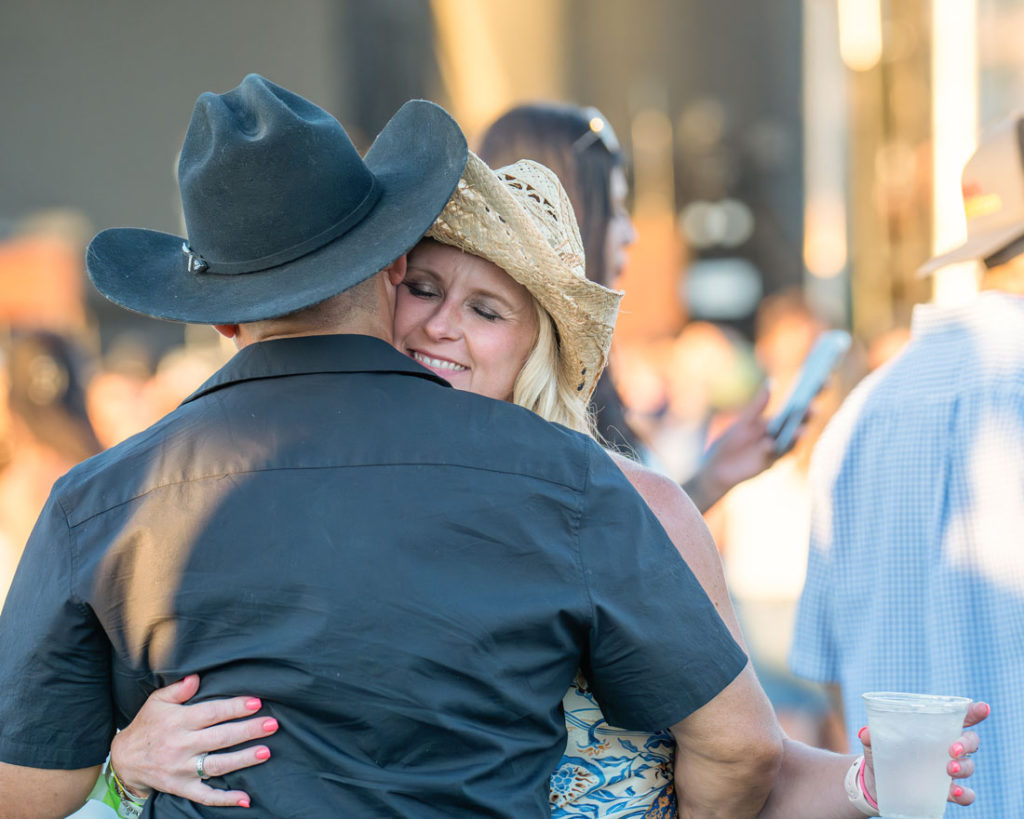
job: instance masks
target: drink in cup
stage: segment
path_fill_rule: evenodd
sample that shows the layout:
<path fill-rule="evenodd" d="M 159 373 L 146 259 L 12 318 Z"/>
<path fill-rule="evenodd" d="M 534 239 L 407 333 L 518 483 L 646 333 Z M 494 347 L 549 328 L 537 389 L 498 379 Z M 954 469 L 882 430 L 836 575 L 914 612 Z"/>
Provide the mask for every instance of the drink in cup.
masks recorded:
<path fill-rule="evenodd" d="M 943 819 L 950 781 L 946 768 L 949 761 L 949 747 L 962 732 L 963 721 L 971 699 L 959 697 L 887 692 L 864 693 L 871 739 L 879 812 L 887 819 Z"/>

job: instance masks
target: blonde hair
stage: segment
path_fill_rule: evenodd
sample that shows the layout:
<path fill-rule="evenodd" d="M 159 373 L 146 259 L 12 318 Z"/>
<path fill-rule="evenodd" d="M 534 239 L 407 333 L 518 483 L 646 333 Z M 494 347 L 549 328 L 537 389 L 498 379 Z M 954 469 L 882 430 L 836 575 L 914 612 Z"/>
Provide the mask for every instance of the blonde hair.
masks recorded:
<path fill-rule="evenodd" d="M 532 411 L 548 421 L 557 423 L 596 438 L 594 421 L 586 402 L 575 385 L 566 383 L 563 369 L 559 363 L 559 342 L 556 328 L 550 315 L 531 294 L 538 319 L 537 337 L 532 350 L 523 365 L 514 383 L 512 401 L 516 404 Z"/>

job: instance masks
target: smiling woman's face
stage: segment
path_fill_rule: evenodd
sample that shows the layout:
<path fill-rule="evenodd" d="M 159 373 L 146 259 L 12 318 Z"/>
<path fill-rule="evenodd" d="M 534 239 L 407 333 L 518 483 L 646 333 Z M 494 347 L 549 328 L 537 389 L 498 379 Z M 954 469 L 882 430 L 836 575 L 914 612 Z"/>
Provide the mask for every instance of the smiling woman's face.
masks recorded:
<path fill-rule="evenodd" d="M 501 400 L 511 400 L 515 381 L 534 345 L 537 334 L 537 313 L 530 293 L 496 265 L 481 258 L 430 240 L 424 240 L 409 253 L 406 278 L 398 290 L 394 327 L 394 343 L 396 348 L 446 380 L 454 387 Z"/>

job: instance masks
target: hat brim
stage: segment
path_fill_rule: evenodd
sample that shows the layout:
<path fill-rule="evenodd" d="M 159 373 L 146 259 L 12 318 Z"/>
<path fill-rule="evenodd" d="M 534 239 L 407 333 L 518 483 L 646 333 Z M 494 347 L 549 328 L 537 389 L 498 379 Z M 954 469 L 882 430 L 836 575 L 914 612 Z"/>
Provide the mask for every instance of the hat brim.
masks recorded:
<path fill-rule="evenodd" d="M 925 277 L 948 265 L 970 261 L 981 261 L 993 255 L 1024 235 L 1024 224 L 1017 223 L 998 230 L 990 231 L 971 237 L 963 244 L 952 250 L 934 257 L 919 267 L 917 271 L 917 277 Z"/>
<path fill-rule="evenodd" d="M 188 272 L 182 237 L 140 228 L 112 228 L 98 233 L 87 250 L 87 270 L 97 289 L 109 300 L 132 311 L 161 319 L 198 324 L 236 324 L 278 317 L 323 301 L 356 285 L 383 269 L 415 245 L 440 213 L 454 191 L 465 166 L 468 145 L 459 127 L 441 107 L 423 100 L 408 101 L 385 126 L 364 159 L 380 185 L 381 197 L 364 219 L 338 239 L 291 262 L 257 272 L 235 275 Z"/>

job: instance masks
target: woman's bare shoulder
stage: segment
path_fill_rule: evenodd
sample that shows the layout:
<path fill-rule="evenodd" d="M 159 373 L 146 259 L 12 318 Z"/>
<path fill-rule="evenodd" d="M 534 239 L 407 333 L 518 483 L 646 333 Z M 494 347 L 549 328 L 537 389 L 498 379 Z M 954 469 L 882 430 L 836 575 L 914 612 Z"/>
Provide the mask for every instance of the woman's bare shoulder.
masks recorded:
<path fill-rule="evenodd" d="M 671 512 L 704 522 L 698 510 L 684 490 L 671 478 L 617 452 L 608 452 L 613 460 L 633 486 L 660 519 L 663 513 Z"/>

